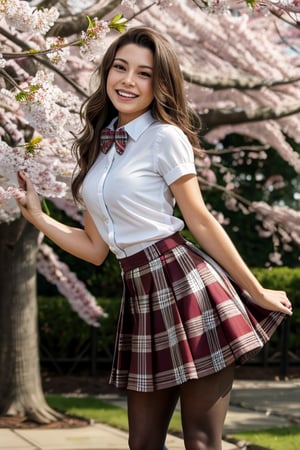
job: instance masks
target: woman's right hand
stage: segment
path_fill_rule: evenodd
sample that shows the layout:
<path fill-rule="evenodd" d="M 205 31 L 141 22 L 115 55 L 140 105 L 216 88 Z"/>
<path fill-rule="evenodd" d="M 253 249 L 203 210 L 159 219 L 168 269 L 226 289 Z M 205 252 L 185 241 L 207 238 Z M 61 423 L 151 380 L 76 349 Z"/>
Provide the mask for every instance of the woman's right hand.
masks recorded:
<path fill-rule="evenodd" d="M 30 222 L 34 224 L 43 213 L 40 200 L 36 192 L 30 179 L 26 177 L 25 173 L 20 171 L 18 174 L 18 180 L 19 186 L 22 190 L 19 195 L 16 196 L 16 200 L 24 217 Z"/>
<path fill-rule="evenodd" d="M 18 172 L 18 178 L 20 190 L 14 195 L 22 212 L 23 216 L 53 242 L 64 250 L 77 257 L 96 265 L 102 264 L 106 257 L 109 251 L 109 247 L 102 238 L 92 218 L 88 212 L 85 212 L 84 229 L 67 225 L 46 214 L 42 210 L 41 203 L 32 183 L 23 172 Z"/>

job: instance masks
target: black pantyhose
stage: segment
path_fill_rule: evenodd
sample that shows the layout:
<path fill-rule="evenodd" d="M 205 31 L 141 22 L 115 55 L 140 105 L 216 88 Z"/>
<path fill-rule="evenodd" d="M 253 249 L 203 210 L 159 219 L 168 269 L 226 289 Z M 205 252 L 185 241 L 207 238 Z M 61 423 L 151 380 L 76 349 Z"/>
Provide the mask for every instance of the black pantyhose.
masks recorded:
<path fill-rule="evenodd" d="M 198 380 L 189 381 L 178 387 L 149 393 L 143 393 L 128 391 L 129 444 L 130 450 L 162 450 L 165 442 L 168 426 L 179 397 L 180 398 L 182 422 L 185 446 L 186 450 L 221 450 L 222 433 L 229 402 L 235 367 L 231 366 L 215 374 Z"/>
<path fill-rule="evenodd" d="M 225 419 L 228 408 L 234 373 L 234 368 L 231 366 L 218 373 L 201 379 L 188 382 L 182 385 L 180 389 L 181 409 L 182 421 L 185 445 L 185 448 L 189 450 L 222 450 L 222 433 Z"/>
<path fill-rule="evenodd" d="M 144 393 L 128 391 L 128 409 L 129 431 L 129 446 L 130 450 L 161 450 L 163 449 L 169 423 L 178 400 L 179 392 L 179 388 L 172 388 L 148 393 Z"/>

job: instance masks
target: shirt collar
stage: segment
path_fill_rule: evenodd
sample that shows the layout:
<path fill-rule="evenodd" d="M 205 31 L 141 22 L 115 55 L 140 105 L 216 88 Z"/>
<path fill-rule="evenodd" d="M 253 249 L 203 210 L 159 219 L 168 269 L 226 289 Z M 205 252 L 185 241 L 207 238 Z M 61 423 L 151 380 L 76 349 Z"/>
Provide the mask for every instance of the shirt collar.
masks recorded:
<path fill-rule="evenodd" d="M 152 115 L 150 110 L 148 110 L 140 116 L 128 123 L 123 127 L 129 135 L 135 142 L 141 135 L 155 120 Z M 111 121 L 111 122 L 107 128 L 114 129 L 115 122 L 117 121 L 117 117 Z"/>

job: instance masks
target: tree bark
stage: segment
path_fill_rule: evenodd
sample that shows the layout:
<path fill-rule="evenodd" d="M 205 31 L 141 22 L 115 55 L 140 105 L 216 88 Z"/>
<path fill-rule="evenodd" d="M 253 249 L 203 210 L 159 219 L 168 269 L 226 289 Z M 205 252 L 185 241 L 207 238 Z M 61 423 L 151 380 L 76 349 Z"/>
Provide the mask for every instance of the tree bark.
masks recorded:
<path fill-rule="evenodd" d="M 0 224 L 0 415 L 20 415 L 40 423 L 46 423 L 56 420 L 61 416 L 49 407 L 45 400 L 42 388 L 40 372 L 38 341 L 36 289 L 36 260 L 38 231 L 22 218 L 8 224 Z"/>

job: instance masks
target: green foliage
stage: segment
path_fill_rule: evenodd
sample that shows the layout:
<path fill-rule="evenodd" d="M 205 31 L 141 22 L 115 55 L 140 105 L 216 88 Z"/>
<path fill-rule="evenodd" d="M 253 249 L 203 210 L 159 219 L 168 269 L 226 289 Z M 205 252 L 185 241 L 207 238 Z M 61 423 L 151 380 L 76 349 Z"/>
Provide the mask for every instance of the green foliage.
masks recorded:
<path fill-rule="evenodd" d="M 291 269 L 287 267 L 277 267 L 270 269 L 264 269 L 254 268 L 253 271 L 254 274 L 265 287 L 275 289 L 285 290 L 293 302 L 300 305 L 300 268 Z"/>
<path fill-rule="evenodd" d="M 58 357 L 66 357 L 71 354 L 79 354 L 90 337 L 90 327 L 77 316 L 77 314 L 71 311 L 70 306 L 66 299 L 62 297 L 38 297 L 39 321 L 39 333 L 41 346 L 45 348 L 49 353 Z"/>
<path fill-rule="evenodd" d="M 300 341 L 299 331 L 300 321 L 300 268 L 294 269 L 290 269 L 286 267 L 278 267 L 271 269 L 254 269 L 253 271 L 256 276 L 263 286 L 271 289 L 284 290 L 287 294 L 293 305 L 293 315 L 289 320 L 289 348 L 291 352 L 299 357 Z M 271 340 L 274 344 L 276 338 Z"/>
<path fill-rule="evenodd" d="M 248 6 L 253 8 L 255 6 L 256 2 L 256 0 L 246 0 L 247 7 Z"/>
<path fill-rule="evenodd" d="M 20 102 L 27 102 L 30 98 L 36 91 L 40 89 L 40 86 L 36 85 L 31 85 L 27 91 L 22 89 L 15 95 L 15 99 Z M 29 52 L 34 53 L 35 53 L 34 49 Z"/>
<path fill-rule="evenodd" d="M 30 141 L 25 144 L 25 154 L 29 154 L 33 155 L 35 154 L 35 150 L 37 149 L 39 144 L 43 139 L 41 136 L 37 136 L 30 139 Z"/>
<path fill-rule="evenodd" d="M 90 350 L 90 345 L 92 333 L 94 333 L 96 337 L 97 357 L 103 360 L 111 361 L 113 355 L 115 334 L 120 304 L 120 297 L 116 298 L 104 298 L 98 299 L 98 304 L 103 308 L 107 315 L 107 317 L 99 319 L 100 327 L 96 329 L 91 327 L 84 322 L 76 313 L 72 311 L 69 304 L 65 298 L 60 296 L 52 296 L 50 297 L 38 296 L 39 326 L 39 336 L 42 359 L 50 356 L 56 360 L 62 360 L 66 361 Z"/>
<path fill-rule="evenodd" d="M 126 31 L 127 20 L 123 15 L 122 13 L 119 13 L 112 18 L 109 23 L 109 27 L 112 29 L 114 29 L 121 33 L 125 31 Z"/>
<path fill-rule="evenodd" d="M 89 29 L 94 29 L 95 27 L 95 23 L 91 17 L 87 16 L 85 17 L 87 17 L 88 25 L 87 31 L 91 30 Z"/>

